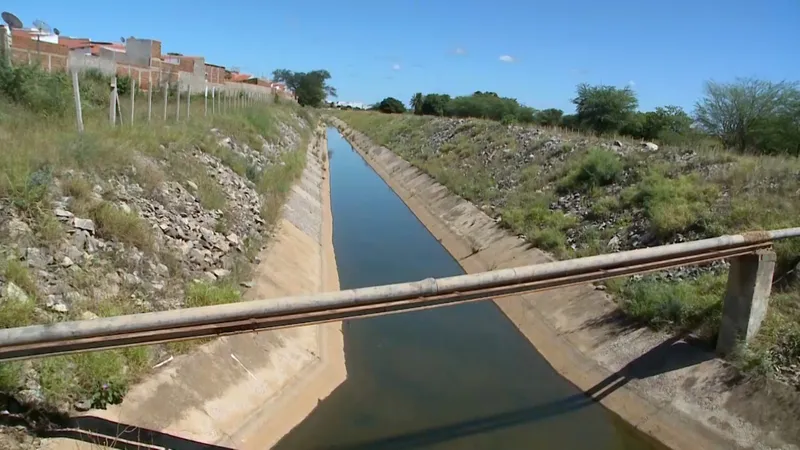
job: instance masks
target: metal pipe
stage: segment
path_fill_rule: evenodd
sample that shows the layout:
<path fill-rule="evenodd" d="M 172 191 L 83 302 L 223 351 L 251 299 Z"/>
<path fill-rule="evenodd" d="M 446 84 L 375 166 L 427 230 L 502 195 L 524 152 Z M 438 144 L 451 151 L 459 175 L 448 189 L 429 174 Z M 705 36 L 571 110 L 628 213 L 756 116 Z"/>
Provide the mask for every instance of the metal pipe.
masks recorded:
<path fill-rule="evenodd" d="M 113 317 L 84 321 L 75 321 L 0 330 L 0 360 L 5 349 L 18 346 L 123 335 L 127 333 L 146 333 L 209 325 L 221 331 L 225 324 L 239 321 L 255 326 L 257 321 L 271 318 L 278 321 L 288 315 L 319 313 L 328 313 L 332 310 L 414 300 L 418 303 L 456 294 L 454 301 L 472 300 L 478 290 L 480 299 L 504 294 L 503 287 L 509 292 L 521 292 L 518 285 L 531 284 L 527 291 L 539 289 L 534 283 L 545 283 L 558 279 L 567 280 L 553 285 L 558 287 L 572 283 L 583 283 L 598 279 L 662 269 L 676 264 L 691 264 L 725 258 L 738 253 L 750 253 L 756 249 L 768 246 L 772 240 L 800 236 L 800 227 L 766 232 L 755 232 L 596 256 L 465 275 L 341 291 L 238 303 Z M 160 342 L 155 340 L 144 340 L 137 343 Z M 580 281 L 568 280 L 573 276 Z M 212 332 L 206 335 L 225 334 Z M 638 265 L 642 267 L 626 270 Z"/>
<path fill-rule="evenodd" d="M 600 270 L 580 275 L 565 276 L 555 279 L 491 288 L 391 301 L 383 301 L 372 304 L 319 309 L 315 311 L 283 314 L 264 318 L 255 317 L 236 321 L 226 321 L 193 326 L 167 328 L 156 330 L 72 339 L 60 341 L 4 346 L 0 346 L 0 360 L 22 359 L 38 356 L 72 353 L 90 350 L 100 350 L 205 337 L 211 337 L 321 323 L 346 319 L 359 318 L 445 306 L 455 303 L 462 303 L 554 289 L 634 274 L 646 273 L 684 265 L 705 263 L 720 259 L 751 253 L 761 248 L 770 247 L 769 242 L 711 252 L 700 255 L 679 257 L 667 260 L 608 270 Z"/>

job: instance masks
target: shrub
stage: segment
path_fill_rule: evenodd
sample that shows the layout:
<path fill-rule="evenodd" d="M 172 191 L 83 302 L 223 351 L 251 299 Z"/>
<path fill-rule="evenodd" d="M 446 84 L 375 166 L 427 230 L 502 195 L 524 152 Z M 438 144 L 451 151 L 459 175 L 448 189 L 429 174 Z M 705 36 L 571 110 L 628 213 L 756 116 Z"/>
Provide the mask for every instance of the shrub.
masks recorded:
<path fill-rule="evenodd" d="M 35 112 L 39 113 L 60 115 L 68 110 L 72 96 L 70 84 L 65 73 L 61 72 L 47 73 L 35 65 L 27 65 L 11 66 L 4 62 L 0 62 L 0 92 L 15 102 L 23 105 Z"/>
<path fill-rule="evenodd" d="M 610 151 L 601 149 L 592 148 L 581 158 L 573 169 L 569 171 L 566 177 L 559 185 L 559 190 L 564 191 L 573 189 L 578 190 L 588 190 L 592 188 L 604 186 L 615 182 L 619 180 L 623 172 L 624 166 L 618 155 Z"/>

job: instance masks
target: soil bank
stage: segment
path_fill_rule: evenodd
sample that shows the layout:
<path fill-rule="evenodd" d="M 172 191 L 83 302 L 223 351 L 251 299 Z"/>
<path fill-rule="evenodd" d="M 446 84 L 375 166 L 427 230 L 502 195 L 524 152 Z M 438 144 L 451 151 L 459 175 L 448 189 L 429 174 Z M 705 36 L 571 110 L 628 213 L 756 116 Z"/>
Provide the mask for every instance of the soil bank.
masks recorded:
<path fill-rule="evenodd" d="M 495 301 L 500 308 L 555 369 L 584 392 L 640 431 L 673 449 L 797 448 L 786 444 L 770 423 L 769 403 L 760 412 L 751 406 L 761 398 L 740 385 L 731 388 L 732 369 L 711 352 L 685 340 L 633 326 L 625 322 L 614 302 L 605 293 L 588 284 L 545 292 L 514 296 Z M 399 196 L 468 273 L 547 262 L 553 258 L 500 227 L 472 204 L 457 196 L 423 172 L 384 147 L 375 146 L 365 135 L 350 128 L 336 117 L 328 119 Z"/>
<path fill-rule="evenodd" d="M 180 448 L 199 444 L 204 448 L 268 449 L 309 414 L 321 399 L 326 397 L 346 378 L 341 322 L 332 323 L 219 338 L 169 362 L 129 392 L 122 404 L 100 411 L 90 411 L 78 419 L 82 429 L 130 442 L 150 445 L 142 448 Z M 261 262 L 254 272 L 255 286 L 244 293 L 245 300 L 269 298 L 338 290 L 338 276 L 333 248 L 326 136 L 324 126 L 315 131 L 307 152 L 307 164 L 301 178 L 292 189 L 270 244 L 261 254 Z M 79 440 L 61 438 L 44 440 L 43 449 L 98 448 L 96 437 L 84 436 Z"/>

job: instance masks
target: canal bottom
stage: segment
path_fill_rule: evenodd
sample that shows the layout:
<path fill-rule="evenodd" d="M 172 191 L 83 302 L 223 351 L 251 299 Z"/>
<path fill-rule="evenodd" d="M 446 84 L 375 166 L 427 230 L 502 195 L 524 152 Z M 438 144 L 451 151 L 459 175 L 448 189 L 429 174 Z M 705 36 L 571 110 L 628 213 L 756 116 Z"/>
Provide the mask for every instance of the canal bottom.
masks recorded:
<path fill-rule="evenodd" d="M 558 375 L 491 300 L 429 310 L 348 321 L 343 326 L 348 378 L 301 423 L 277 444 L 278 449 L 599 449 L 649 449 L 657 447 Z M 334 129 L 328 130 L 335 249 L 341 289 L 456 275 L 464 271 L 397 196 Z"/>

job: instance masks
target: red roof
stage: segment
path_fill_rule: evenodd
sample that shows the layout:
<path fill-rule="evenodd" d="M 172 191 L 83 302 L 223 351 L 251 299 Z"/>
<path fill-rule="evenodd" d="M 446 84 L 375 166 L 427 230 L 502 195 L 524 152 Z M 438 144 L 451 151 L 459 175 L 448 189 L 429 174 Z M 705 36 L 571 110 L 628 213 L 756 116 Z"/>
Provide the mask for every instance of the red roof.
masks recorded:
<path fill-rule="evenodd" d="M 122 51 L 123 53 L 126 49 L 124 44 L 118 43 L 96 42 L 90 42 L 91 50 L 92 55 L 99 55 L 101 48 L 105 48 L 117 51 Z"/>
<path fill-rule="evenodd" d="M 231 81 L 238 82 L 240 82 L 248 80 L 252 78 L 252 76 L 248 74 L 235 73 L 231 73 Z"/>
<path fill-rule="evenodd" d="M 65 46 L 70 49 L 86 48 L 91 46 L 90 40 L 86 38 L 71 38 L 59 37 L 59 45 Z"/>

